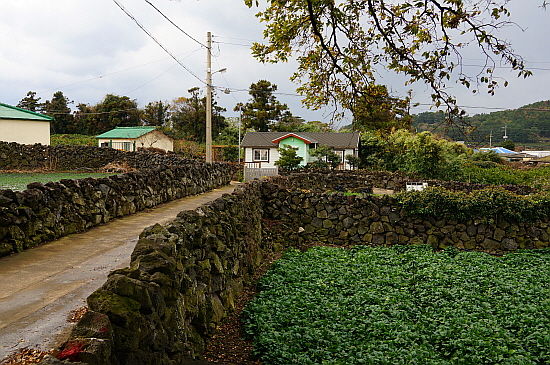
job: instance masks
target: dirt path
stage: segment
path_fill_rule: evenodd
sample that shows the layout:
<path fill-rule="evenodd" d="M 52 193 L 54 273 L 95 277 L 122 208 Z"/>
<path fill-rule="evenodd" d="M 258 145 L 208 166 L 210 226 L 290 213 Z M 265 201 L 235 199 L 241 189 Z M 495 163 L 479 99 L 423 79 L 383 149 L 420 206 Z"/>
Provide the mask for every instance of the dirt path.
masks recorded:
<path fill-rule="evenodd" d="M 0 361 L 7 355 L 22 348 L 38 348 L 44 350 L 51 348 L 67 333 L 71 325 L 67 320 L 70 312 L 84 306 L 86 297 L 103 284 L 109 272 L 117 268 L 128 266 L 131 253 L 141 232 L 145 227 L 158 223 L 165 223 L 175 218 L 179 211 L 193 209 L 232 191 L 238 183 L 233 184 L 210 192 L 168 203 L 146 212 L 142 212 L 113 221 L 108 224 L 94 228 L 84 233 L 71 235 L 36 248 L 0 259 Z"/>

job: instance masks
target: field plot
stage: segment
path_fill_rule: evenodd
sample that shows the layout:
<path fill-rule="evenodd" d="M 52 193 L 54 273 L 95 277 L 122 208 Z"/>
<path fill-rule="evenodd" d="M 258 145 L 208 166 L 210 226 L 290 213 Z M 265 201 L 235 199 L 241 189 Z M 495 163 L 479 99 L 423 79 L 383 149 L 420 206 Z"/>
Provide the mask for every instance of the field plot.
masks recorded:
<path fill-rule="evenodd" d="M 109 173 L 0 173 L 0 189 L 9 189 L 17 191 L 25 190 L 27 185 L 34 182 L 40 182 L 44 184 L 48 182 L 56 182 L 65 179 L 81 179 L 90 177 L 97 178 L 110 176 L 115 174 Z"/>
<path fill-rule="evenodd" d="M 524 251 L 499 257 L 477 252 L 460 252 L 455 249 L 435 253 L 428 246 L 400 246 L 392 248 L 371 248 L 360 246 L 349 250 L 331 247 L 313 248 L 304 253 L 293 250 L 286 253 L 259 282 L 261 293 L 246 307 L 244 321 L 245 332 L 252 337 L 256 353 L 264 364 L 479 364 L 550 364 L 550 250 Z"/>

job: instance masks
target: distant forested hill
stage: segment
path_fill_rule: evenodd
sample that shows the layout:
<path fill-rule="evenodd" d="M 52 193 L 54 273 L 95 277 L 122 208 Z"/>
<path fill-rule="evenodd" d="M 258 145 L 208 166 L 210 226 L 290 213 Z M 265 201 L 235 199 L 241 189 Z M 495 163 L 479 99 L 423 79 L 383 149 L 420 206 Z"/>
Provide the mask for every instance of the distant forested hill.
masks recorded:
<path fill-rule="evenodd" d="M 491 131 L 493 136 L 492 140 L 494 144 L 502 142 L 506 126 L 506 133 L 510 139 L 516 143 L 550 143 L 550 101 L 540 101 L 514 110 L 500 111 L 487 114 L 479 114 L 464 118 L 464 122 L 476 128 L 471 134 L 469 140 L 476 142 L 488 141 Z M 455 139 L 464 139 L 456 128 L 452 128 L 445 130 L 444 113 L 426 112 L 414 115 L 413 127 L 418 131 L 431 130 Z"/>

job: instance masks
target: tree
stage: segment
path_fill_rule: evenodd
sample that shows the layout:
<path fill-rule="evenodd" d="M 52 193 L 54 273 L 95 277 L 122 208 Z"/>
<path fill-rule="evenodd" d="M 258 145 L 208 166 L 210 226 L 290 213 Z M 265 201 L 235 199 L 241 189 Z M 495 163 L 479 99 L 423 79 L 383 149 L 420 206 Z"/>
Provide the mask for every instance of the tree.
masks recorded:
<path fill-rule="evenodd" d="M 75 102 L 69 100 L 61 91 L 58 91 L 53 94 L 52 100 L 47 100 L 43 105 L 43 110 L 45 114 L 54 118 L 54 120 L 51 124 L 51 130 L 52 134 L 58 134 L 77 133 L 77 129 L 74 123 L 74 118 L 71 109 L 68 105 Z"/>
<path fill-rule="evenodd" d="M 335 132 L 328 123 L 326 123 L 319 121 L 309 121 L 307 122 L 302 124 L 297 128 L 297 132 L 309 132 L 320 133 Z"/>
<path fill-rule="evenodd" d="M 74 115 L 74 131 L 71 133 L 84 134 L 93 134 L 88 131 L 90 126 L 94 124 L 94 111 L 92 107 L 88 105 L 83 103 L 79 103 L 76 108 L 77 108 Z"/>
<path fill-rule="evenodd" d="M 275 165 L 285 169 L 292 170 L 299 168 L 302 161 L 303 161 L 303 157 L 297 155 L 298 148 L 288 145 L 284 145 L 278 149 L 280 157 L 276 162 L 275 160 Z"/>
<path fill-rule="evenodd" d="M 94 106 L 90 106 L 81 103 L 77 105 L 77 110 L 75 114 L 76 129 L 82 134 L 95 135 L 103 133 L 116 127 L 126 127 L 137 126 L 140 122 L 141 112 L 138 107 L 137 102 L 126 96 L 120 96 L 112 94 L 107 94 L 103 100 Z"/>
<path fill-rule="evenodd" d="M 382 85 L 371 85 L 368 92 L 361 94 L 357 100 L 353 109 L 353 130 L 362 131 L 369 131 L 380 130 L 388 132 L 394 129 L 410 129 L 413 118 L 409 113 L 410 107 L 410 95 L 403 99 L 391 96 L 388 91 L 386 86 Z"/>
<path fill-rule="evenodd" d="M 198 86 L 188 90 L 191 96 L 187 98 L 181 97 L 174 99 L 170 109 L 171 115 L 170 119 L 177 136 L 195 141 L 205 141 L 206 131 L 206 97 L 203 97 Z M 212 106 L 212 135 L 217 136 L 226 126 L 225 118 L 220 114 L 227 110 L 218 106 L 213 97 Z"/>
<path fill-rule="evenodd" d="M 508 149 L 512 151 L 514 151 L 516 146 L 514 142 L 510 139 L 506 139 L 498 144 L 498 146 Z"/>
<path fill-rule="evenodd" d="M 36 92 L 30 91 L 26 94 L 26 95 L 17 105 L 17 107 L 31 111 L 35 112 L 39 112 L 42 111 L 43 104 L 41 103 L 40 102 L 40 97 L 36 98 Z"/>
<path fill-rule="evenodd" d="M 324 145 L 320 145 L 315 149 L 310 150 L 309 154 L 317 159 L 312 164 L 313 167 L 328 168 L 335 169 L 341 162 L 341 157 L 337 154 L 329 147 Z"/>
<path fill-rule="evenodd" d="M 289 118 L 292 116 L 288 110 L 288 106 L 279 102 L 273 94 L 277 90 L 277 86 L 266 80 L 261 80 L 250 85 L 249 94 L 252 98 L 245 104 L 238 103 L 234 110 L 242 112 L 242 118 L 245 128 L 250 128 L 260 132 L 266 132 L 272 130 L 275 124 L 285 118 Z"/>
<path fill-rule="evenodd" d="M 491 95 L 498 86 L 499 77 L 493 74 L 496 65 L 506 64 L 523 78 L 532 74 L 525 67 L 522 57 L 516 54 L 509 43 L 496 35 L 498 30 L 511 23 L 509 11 L 504 7 L 508 0 L 423 0 L 413 1 L 405 0 L 385 1 L 377 0 L 269 0 L 266 9 L 256 15 L 266 26 L 264 32 L 266 44 L 254 43 L 253 55 L 263 62 L 284 62 L 293 56 L 297 56 L 298 66 L 291 80 L 301 83 L 297 90 L 305 96 L 304 105 L 315 109 L 330 104 L 340 105 L 353 112 L 363 97 L 368 96 L 372 89 L 368 86 L 377 84 L 377 76 L 385 69 L 404 75 L 406 79 L 405 83 L 425 82 L 431 90 L 435 106 L 445 104 L 452 115 L 464 113 L 456 106 L 455 98 L 446 91 L 447 84 L 455 81 L 476 92 L 484 84 Z M 476 47 L 487 61 L 471 74 L 466 74 L 462 65 L 461 51 L 468 46 Z M 254 0 L 244 0 L 250 8 Z"/>
<path fill-rule="evenodd" d="M 147 104 L 143 111 L 142 116 L 142 121 L 144 125 L 157 126 L 168 126 L 170 119 L 170 109 L 169 105 L 160 101 L 155 101 Z"/>

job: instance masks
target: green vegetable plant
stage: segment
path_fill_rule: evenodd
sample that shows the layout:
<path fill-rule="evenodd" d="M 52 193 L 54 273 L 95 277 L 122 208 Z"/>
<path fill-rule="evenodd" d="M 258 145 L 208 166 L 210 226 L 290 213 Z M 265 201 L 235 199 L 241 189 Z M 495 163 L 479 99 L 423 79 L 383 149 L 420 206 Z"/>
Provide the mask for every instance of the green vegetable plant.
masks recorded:
<path fill-rule="evenodd" d="M 455 249 L 435 253 L 429 246 L 398 246 L 394 248 L 357 246 L 349 250 L 332 247 L 315 247 L 303 253 L 290 249 L 259 282 L 260 293 L 244 310 L 244 332 L 253 340 L 255 353 L 265 365 L 312 364 L 550 364 L 550 250 L 524 251 L 497 257 L 477 252 L 460 252 Z"/>

